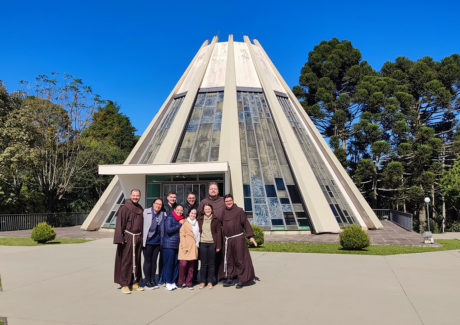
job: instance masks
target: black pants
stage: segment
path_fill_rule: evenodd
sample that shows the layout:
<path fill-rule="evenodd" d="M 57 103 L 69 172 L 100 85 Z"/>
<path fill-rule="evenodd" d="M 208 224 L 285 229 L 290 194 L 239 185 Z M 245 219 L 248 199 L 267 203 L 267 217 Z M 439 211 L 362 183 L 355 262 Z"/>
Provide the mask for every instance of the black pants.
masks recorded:
<path fill-rule="evenodd" d="M 158 255 L 160 251 L 160 245 L 151 245 L 147 244 L 145 248 L 143 249 L 144 259 L 143 272 L 144 270 L 145 281 L 148 281 L 156 284 L 155 277 L 157 265 L 157 261 Z"/>
<path fill-rule="evenodd" d="M 215 265 L 216 249 L 214 243 L 204 243 L 200 242 L 199 249 L 200 263 L 201 261 L 200 272 L 200 281 L 206 283 L 211 283 L 215 284 Z"/>

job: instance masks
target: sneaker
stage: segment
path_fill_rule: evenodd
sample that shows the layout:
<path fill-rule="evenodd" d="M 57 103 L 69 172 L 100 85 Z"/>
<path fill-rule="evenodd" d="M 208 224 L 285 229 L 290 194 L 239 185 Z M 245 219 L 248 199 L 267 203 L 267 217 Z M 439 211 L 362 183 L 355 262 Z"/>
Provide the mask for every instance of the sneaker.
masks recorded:
<path fill-rule="evenodd" d="M 190 290 L 194 290 L 194 287 L 191 285 L 186 287 Z"/>
<path fill-rule="evenodd" d="M 179 282 L 177 286 L 174 282 L 174 287 L 175 285 L 177 289 L 181 289 L 185 287 L 185 284 L 180 284 Z"/>
<path fill-rule="evenodd" d="M 225 287 L 229 287 L 234 285 L 235 284 L 233 280 L 234 279 L 228 279 L 224 281 L 223 286 Z"/>
<path fill-rule="evenodd" d="M 122 293 L 127 294 L 131 294 L 131 289 L 130 291 L 129 286 L 123 286 L 121 290 Z"/>
<path fill-rule="evenodd" d="M 138 283 L 134 283 L 132 286 L 132 290 L 135 291 L 144 291 L 144 288 L 140 286 L 139 285 Z"/>
<path fill-rule="evenodd" d="M 204 282 L 202 282 L 201 284 L 200 282 L 199 289 L 202 289 L 206 287 L 204 286 L 206 286 Z"/>
<path fill-rule="evenodd" d="M 175 288 L 172 284 L 166 283 L 165 288 L 165 290 L 169 291 L 173 291 Z"/>
<path fill-rule="evenodd" d="M 156 285 L 156 283 L 149 281 L 145 283 L 145 289 L 150 290 L 158 289 L 159 287 L 160 286 Z"/>
<path fill-rule="evenodd" d="M 243 284 L 238 282 L 235 287 L 236 289 L 240 289 L 243 288 Z"/>

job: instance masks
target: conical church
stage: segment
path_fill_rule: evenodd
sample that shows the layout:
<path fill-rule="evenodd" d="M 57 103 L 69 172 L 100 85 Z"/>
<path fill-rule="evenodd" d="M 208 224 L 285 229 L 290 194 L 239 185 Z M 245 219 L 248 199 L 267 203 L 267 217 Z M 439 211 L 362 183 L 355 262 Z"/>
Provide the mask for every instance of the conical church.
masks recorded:
<path fill-rule="evenodd" d="M 243 42 L 234 42 L 231 34 L 227 42 L 218 42 L 217 35 L 210 43 L 205 41 L 168 97 L 143 134 L 123 165 L 99 165 L 99 174 L 115 176 L 82 225 L 82 229 L 91 230 L 114 227 L 118 209 L 129 195 L 131 188 L 139 188 L 142 193 L 141 204 L 145 207 L 150 206 L 155 197 L 165 198 L 168 191 L 176 191 L 178 202 L 184 202 L 188 192 L 195 192 L 199 201 L 206 196 L 209 182 L 217 182 L 221 194 L 232 193 L 237 204 L 245 210 L 251 222 L 267 230 L 302 230 L 317 233 L 338 233 L 341 226 L 356 224 L 366 229 L 382 228 L 381 223 L 316 128 L 257 40 L 251 41 L 246 35 Z"/>

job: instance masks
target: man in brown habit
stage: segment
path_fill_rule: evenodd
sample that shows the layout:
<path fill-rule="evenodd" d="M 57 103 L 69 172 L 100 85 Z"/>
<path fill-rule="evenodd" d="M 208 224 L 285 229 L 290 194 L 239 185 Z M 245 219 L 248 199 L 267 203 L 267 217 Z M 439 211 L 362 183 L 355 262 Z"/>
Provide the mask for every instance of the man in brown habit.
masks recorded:
<path fill-rule="evenodd" d="M 205 204 L 210 204 L 213 208 L 214 214 L 220 221 L 222 218 L 222 216 L 225 209 L 225 206 L 223 198 L 219 196 L 219 191 L 217 183 L 213 182 L 211 182 L 210 184 L 209 182 L 208 193 L 208 197 L 204 198 L 200 203 L 198 207 L 198 214 L 201 215 L 203 214 L 203 208 Z"/>
<path fill-rule="evenodd" d="M 142 242 L 143 220 L 143 209 L 139 202 L 141 195 L 140 190 L 136 189 L 132 189 L 130 195 L 130 199 L 126 200 L 123 206 L 118 210 L 114 237 L 114 244 L 117 244 L 117 248 L 115 261 L 114 282 L 122 286 L 122 293 L 129 294 L 131 290 L 144 291 L 143 287 L 139 286 L 139 282 L 142 277 L 141 262 Z"/>
<path fill-rule="evenodd" d="M 236 288 L 239 289 L 246 285 L 251 283 L 255 278 L 255 273 L 251 258 L 245 238 L 245 235 L 257 247 L 252 228 L 244 211 L 234 203 L 233 197 L 230 193 L 224 196 L 225 208 L 222 219 L 222 233 L 224 241 L 223 252 L 223 261 L 220 266 L 219 277 L 221 279 L 225 278 L 224 287 L 233 286 L 235 277 L 237 280 Z"/>

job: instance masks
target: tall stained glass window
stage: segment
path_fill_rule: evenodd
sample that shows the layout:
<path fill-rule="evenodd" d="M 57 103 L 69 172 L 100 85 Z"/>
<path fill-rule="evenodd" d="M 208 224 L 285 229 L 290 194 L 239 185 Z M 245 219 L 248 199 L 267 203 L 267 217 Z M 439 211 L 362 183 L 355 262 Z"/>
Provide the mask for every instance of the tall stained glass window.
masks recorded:
<path fill-rule="evenodd" d="M 274 123 L 272 116 L 263 92 L 248 92 L 238 91 L 237 97 L 243 180 L 244 202 L 245 211 L 254 218 L 254 223 L 269 229 L 310 229 L 310 222 L 307 211 L 304 206 Z"/>
<path fill-rule="evenodd" d="M 102 227 L 105 228 L 115 228 L 116 220 L 117 217 L 116 214 L 121 206 L 123 206 L 125 201 L 123 192 L 121 192 L 118 197 L 117 201 L 116 202 L 109 213 Z"/>
<path fill-rule="evenodd" d="M 218 160 L 222 115 L 223 98 L 224 94 L 221 90 L 220 92 L 216 92 L 198 93 L 194 106 L 192 110 L 176 156 L 175 162 L 206 162 Z"/>
<path fill-rule="evenodd" d="M 310 137 L 308 136 L 307 131 L 294 110 L 288 98 L 278 95 L 277 97 L 300 143 L 304 153 L 318 181 L 325 196 L 338 223 L 343 226 L 356 223 L 353 213 L 333 178 L 331 173 L 324 163 Z"/>
<path fill-rule="evenodd" d="M 168 107 L 165 115 L 161 121 L 158 127 L 155 131 L 147 148 L 145 153 L 140 161 L 141 164 L 145 164 L 152 163 L 158 151 L 160 146 L 164 139 L 175 117 L 175 116 L 186 95 L 176 98 L 170 103 Z"/>

